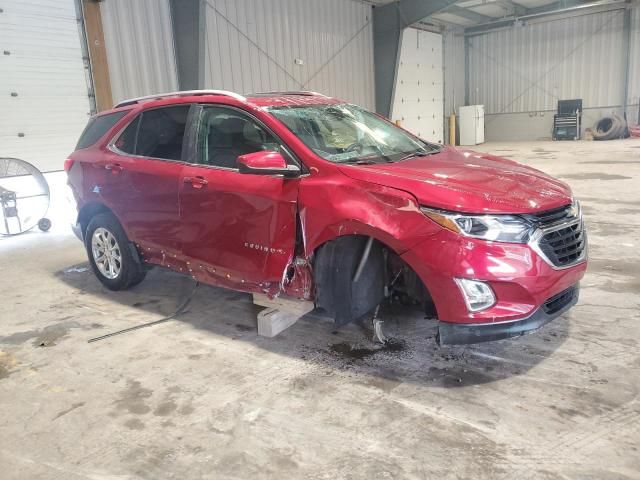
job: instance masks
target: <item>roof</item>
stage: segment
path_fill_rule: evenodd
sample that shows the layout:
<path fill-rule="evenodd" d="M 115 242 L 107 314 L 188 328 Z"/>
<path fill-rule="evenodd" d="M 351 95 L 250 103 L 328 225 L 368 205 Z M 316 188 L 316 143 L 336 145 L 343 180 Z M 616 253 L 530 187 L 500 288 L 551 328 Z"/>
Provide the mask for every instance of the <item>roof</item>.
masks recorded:
<path fill-rule="evenodd" d="M 343 103 L 340 100 L 317 93 L 313 92 L 271 92 L 267 93 L 251 94 L 247 96 L 247 102 L 255 106 L 262 107 L 295 106 L 320 105 Z"/>

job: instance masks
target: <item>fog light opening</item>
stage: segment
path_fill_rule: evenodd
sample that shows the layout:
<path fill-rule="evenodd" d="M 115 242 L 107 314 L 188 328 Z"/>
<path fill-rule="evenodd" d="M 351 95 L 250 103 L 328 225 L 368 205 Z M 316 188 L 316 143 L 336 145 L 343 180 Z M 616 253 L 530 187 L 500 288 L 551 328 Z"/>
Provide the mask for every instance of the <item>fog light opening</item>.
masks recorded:
<path fill-rule="evenodd" d="M 480 281 L 460 278 L 456 278 L 455 280 L 463 295 L 467 309 L 471 312 L 476 312 L 484 310 L 491 307 L 496 303 L 496 299 L 492 289 L 487 283 Z"/>

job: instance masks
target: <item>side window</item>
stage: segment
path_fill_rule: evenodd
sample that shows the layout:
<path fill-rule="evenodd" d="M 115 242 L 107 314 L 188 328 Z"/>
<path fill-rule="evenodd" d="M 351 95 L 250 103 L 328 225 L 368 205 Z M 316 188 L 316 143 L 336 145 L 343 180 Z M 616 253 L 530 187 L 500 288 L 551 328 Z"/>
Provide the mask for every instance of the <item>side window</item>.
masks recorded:
<path fill-rule="evenodd" d="M 209 107 L 204 109 L 198 139 L 199 163 L 209 165 L 237 169 L 236 160 L 238 156 L 263 150 L 278 151 L 280 147 L 278 140 L 248 116 L 231 109 L 220 107 Z"/>
<path fill-rule="evenodd" d="M 114 144 L 116 148 L 125 153 L 135 154 L 136 144 L 138 129 L 140 122 L 141 115 L 138 115 L 135 120 L 130 123 Z"/>
<path fill-rule="evenodd" d="M 81 136 L 76 146 L 76 150 L 86 148 L 92 145 L 97 141 L 121 119 L 129 112 L 126 110 L 107 114 L 95 116 L 90 119 Z"/>
<path fill-rule="evenodd" d="M 182 105 L 172 107 L 164 107 L 146 111 L 139 115 L 125 130 L 115 143 L 116 147 L 123 152 L 148 157 L 171 160 L 182 160 L 182 148 L 190 105 Z"/>

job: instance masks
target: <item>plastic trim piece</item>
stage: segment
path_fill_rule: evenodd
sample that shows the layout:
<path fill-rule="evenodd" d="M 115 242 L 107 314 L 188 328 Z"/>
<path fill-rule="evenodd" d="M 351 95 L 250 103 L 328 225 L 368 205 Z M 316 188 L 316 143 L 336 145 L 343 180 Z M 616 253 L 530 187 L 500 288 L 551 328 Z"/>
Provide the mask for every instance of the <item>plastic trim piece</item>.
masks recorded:
<path fill-rule="evenodd" d="M 588 249 L 587 234 L 586 234 L 584 222 L 581 215 L 579 217 L 573 220 L 549 227 L 545 228 L 540 228 L 534 231 L 529 240 L 528 245 L 551 267 L 555 270 L 562 270 L 571 268 L 587 260 Z M 552 262 L 542 250 L 540 246 L 540 241 L 546 234 L 569 227 L 576 226 L 574 225 L 579 225 L 582 230 L 584 246 L 582 251 L 578 257 L 572 263 L 565 265 L 557 265 Z"/>
<path fill-rule="evenodd" d="M 572 299 L 561 309 L 551 314 L 546 314 L 542 305 L 530 315 L 522 319 L 507 322 L 478 324 L 460 324 L 448 322 L 439 322 L 437 340 L 440 345 L 458 345 L 478 343 L 499 340 L 523 335 L 538 329 L 564 313 L 576 304 L 579 298 L 579 285 L 575 285 Z"/>

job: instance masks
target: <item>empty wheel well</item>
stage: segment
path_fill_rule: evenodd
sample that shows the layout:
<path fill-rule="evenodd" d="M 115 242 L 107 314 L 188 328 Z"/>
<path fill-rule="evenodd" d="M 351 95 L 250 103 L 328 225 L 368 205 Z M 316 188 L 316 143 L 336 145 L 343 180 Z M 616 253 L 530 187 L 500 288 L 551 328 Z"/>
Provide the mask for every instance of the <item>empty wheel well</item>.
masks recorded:
<path fill-rule="evenodd" d="M 81 232 L 84 239 L 84 237 L 88 226 L 92 218 L 96 215 L 102 213 L 113 213 L 110 209 L 103 204 L 93 202 L 83 206 L 78 215 L 77 222 L 80 226 Z"/>
<path fill-rule="evenodd" d="M 358 318 L 364 311 L 375 307 L 380 301 L 380 287 L 383 295 L 418 302 L 423 305 L 426 315 L 437 319 L 437 312 L 428 289 L 417 274 L 392 248 L 376 239 L 363 235 L 347 235 L 332 239 L 316 248 L 312 260 L 316 292 L 315 296 L 317 305 L 335 317 L 337 323 L 344 323 Z M 345 301 L 344 290 L 350 290 L 347 300 L 358 304 L 350 315 L 340 314 L 346 307 L 340 303 Z M 375 281 L 371 276 L 379 276 L 381 281 Z"/>

